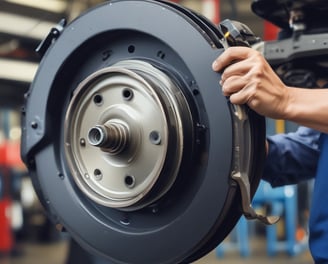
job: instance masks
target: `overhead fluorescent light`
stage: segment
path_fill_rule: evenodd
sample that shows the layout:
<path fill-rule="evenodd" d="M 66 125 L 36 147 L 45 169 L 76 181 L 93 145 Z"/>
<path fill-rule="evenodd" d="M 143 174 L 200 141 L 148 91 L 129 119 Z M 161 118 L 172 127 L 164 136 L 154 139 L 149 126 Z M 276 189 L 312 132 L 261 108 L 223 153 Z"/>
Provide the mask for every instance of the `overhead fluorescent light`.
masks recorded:
<path fill-rule="evenodd" d="M 0 32 L 8 33 L 9 34 L 16 35 L 29 38 L 39 39 L 43 39 L 54 25 L 54 23 L 52 23 L 40 20 L 34 18 L 17 15 L 3 12 L 0 11 Z"/>
<path fill-rule="evenodd" d="M 41 1 L 39 0 L 4 0 L 11 3 L 12 3 L 30 7 L 41 9 L 57 13 L 64 13 L 67 8 L 68 3 L 64 1 L 54 0 Z"/>
<path fill-rule="evenodd" d="M 0 59 L 0 79 L 3 79 L 17 81 L 31 83 L 34 77 L 38 67 L 38 64 L 29 62 L 13 60 L 5 59 Z"/>

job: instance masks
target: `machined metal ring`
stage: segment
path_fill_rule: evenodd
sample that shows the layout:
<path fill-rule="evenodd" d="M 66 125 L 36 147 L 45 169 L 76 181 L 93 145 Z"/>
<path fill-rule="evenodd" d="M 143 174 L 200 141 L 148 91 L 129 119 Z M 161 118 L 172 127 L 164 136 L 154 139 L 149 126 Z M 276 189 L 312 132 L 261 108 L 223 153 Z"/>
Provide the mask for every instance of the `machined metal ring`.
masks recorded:
<path fill-rule="evenodd" d="M 143 206 L 162 196 L 170 187 L 176 179 L 183 153 L 183 124 L 182 119 L 191 121 L 188 105 L 182 93 L 177 93 L 179 89 L 166 74 L 148 63 L 138 60 L 126 60 L 95 72 L 82 81 L 76 89 L 68 107 L 65 123 L 65 152 L 73 178 L 77 185 L 89 198 L 102 205 L 110 207 L 126 207 L 131 206 L 147 196 L 161 175 L 166 166 L 172 172 L 158 194 L 149 201 L 144 199 Z M 174 153 L 168 153 L 170 146 L 179 146 Z M 168 159 L 168 154 L 175 157 Z M 170 160 L 169 165 L 165 160 Z"/>

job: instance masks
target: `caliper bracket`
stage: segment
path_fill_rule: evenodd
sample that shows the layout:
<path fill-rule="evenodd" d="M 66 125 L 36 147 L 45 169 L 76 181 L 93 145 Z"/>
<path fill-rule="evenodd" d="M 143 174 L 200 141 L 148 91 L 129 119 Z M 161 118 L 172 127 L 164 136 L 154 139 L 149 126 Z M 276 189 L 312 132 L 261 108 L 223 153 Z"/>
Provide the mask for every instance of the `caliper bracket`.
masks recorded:
<path fill-rule="evenodd" d="M 229 103 L 230 109 L 232 113 L 234 137 L 233 164 L 233 168 L 231 173 L 231 177 L 239 186 L 241 194 L 241 198 L 242 212 L 247 219 L 257 219 L 266 224 L 274 224 L 279 220 L 279 216 L 264 216 L 256 213 L 251 204 L 251 198 L 249 174 L 250 169 L 249 166 L 252 153 L 251 152 L 251 138 L 249 126 L 250 126 L 248 116 L 246 112 L 247 106 L 243 105 L 236 105 Z M 227 47 L 232 46 L 245 46 L 250 47 L 260 42 L 260 39 L 256 37 L 248 27 L 241 23 L 227 19 L 220 24 L 220 28 L 224 36 L 222 40 L 223 45 Z"/>
<path fill-rule="evenodd" d="M 234 142 L 233 169 L 231 173 L 231 178 L 236 181 L 239 186 L 241 194 L 241 198 L 242 212 L 247 219 L 257 219 L 264 223 L 269 225 L 274 224 L 279 221 L 279 216 L 264 216 L 256 213 L 252 206 L 251 201 L 251 197 L 249 175 L 249 165 L 251 154 L 252 156 L 250 145 L 251 139 L 250 135 L 245 128 L 245 126 L 248 126 L 248 118 L 247 114 L 245 110 L 247 106 L 232 105 L 234 104 L 229 103 L 232 114 L 234 129 Z"/>

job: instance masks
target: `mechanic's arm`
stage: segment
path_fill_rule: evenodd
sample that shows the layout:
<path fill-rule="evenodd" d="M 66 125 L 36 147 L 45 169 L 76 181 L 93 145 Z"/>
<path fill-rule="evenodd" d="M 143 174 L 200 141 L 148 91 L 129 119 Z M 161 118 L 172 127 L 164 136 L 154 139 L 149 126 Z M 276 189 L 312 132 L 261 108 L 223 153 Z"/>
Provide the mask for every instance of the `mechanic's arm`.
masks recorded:
<path fill-rule="evenodd" d="M 223 72 L 221 82 L 223 93 L 226 96 L 230 96 L 230 101 L 234 104 L 248 104 L 250 108 L 262 115 L 276 119 L 282 119 L 292 121 L 297 123 L 323 132 L 328 133 L 328 89 L 305 89 L 286 86 L 279 78 L 265 59 L 258 51 L 245 47 L 230 47 L 221 54 L 213 63 L 213 70 Z"/>
<path fill-rule="evenodd" d="M 272 187 L 298 183 L 303 180 L 307 180 L 314 177 L 320 152 L 319 147 L 319 140 L 322 133 L 312 129 L 300 126 L 296 132 L 285 134 L 279 134 L 267 137 L 268 145 L 268 154 L 264 169 L 263 179 L 271 183 Z"/>

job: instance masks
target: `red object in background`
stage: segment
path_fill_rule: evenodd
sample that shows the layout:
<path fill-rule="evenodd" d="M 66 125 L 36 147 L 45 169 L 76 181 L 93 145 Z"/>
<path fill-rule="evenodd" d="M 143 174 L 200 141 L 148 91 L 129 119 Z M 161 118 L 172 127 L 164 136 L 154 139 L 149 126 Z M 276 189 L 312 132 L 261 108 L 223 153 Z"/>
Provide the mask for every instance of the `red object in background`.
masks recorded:
<path fill-rule="evenodd" d="M 214 18 L 213 19 L 213 23 L 218 24 L 219 24 L 221 19 L 220 14 L 220 0 L 214 0 L 215 2 L 214 1 L 214 5 L 216 12 L 216 14 Z"/>
<path fill-rule="evenodd" d="M 20 146 L 19 142 L 14 142 L 6 141 L 1 144 L 0 145 L 0 165 L 12 168 L 19 169 L 24 169 L 25 167 L 24 163 L 22 162 L 20 154 Z"/>
<path fill-rule="evenodd" d="M 14 242 L 13 240 L 13 236 L 11 228 L 10 209 L 11 204 L 10 200 L 5 198 L 5 199 L 0 200 L 0 253 L 10 253 L 13 247 Z"/>
<path fill-rule="evenodd" d="M 264 26 L 263 39 L 267 41 L 274 40 L 276 40 L 278 36 L 278 34 L 280 30 L 280 28 L 271 23 L 267 21 L 264 21 Z"/>
<path fill-rule="evenodd" d="M 0 253 L 7 254 L 11 252 L 13 248 L 14 244 L 14 239 L 12 231 L 11 222 L 11 206 L 10 173 L 10 169 L 15 168 L 13 169 L 22 170 L 25 168 L 20 156 L 20 147 L 19 142 L 14 142 L 4 141 L 0 146 Z"/>
<path fill-rule="evenodd" d="M 0 144 L 0 165 L 5 165 L 6 161 L 6 151 L 7 153 L 6 148 L 6 144 L 4 143 L 2 144 Z"/>
<path fill-rule="evenodd" d="M 202 0 L 202 14 L 210 20 L 215 24 L 218 25 L 220 21 L 220 0 Z"/>

